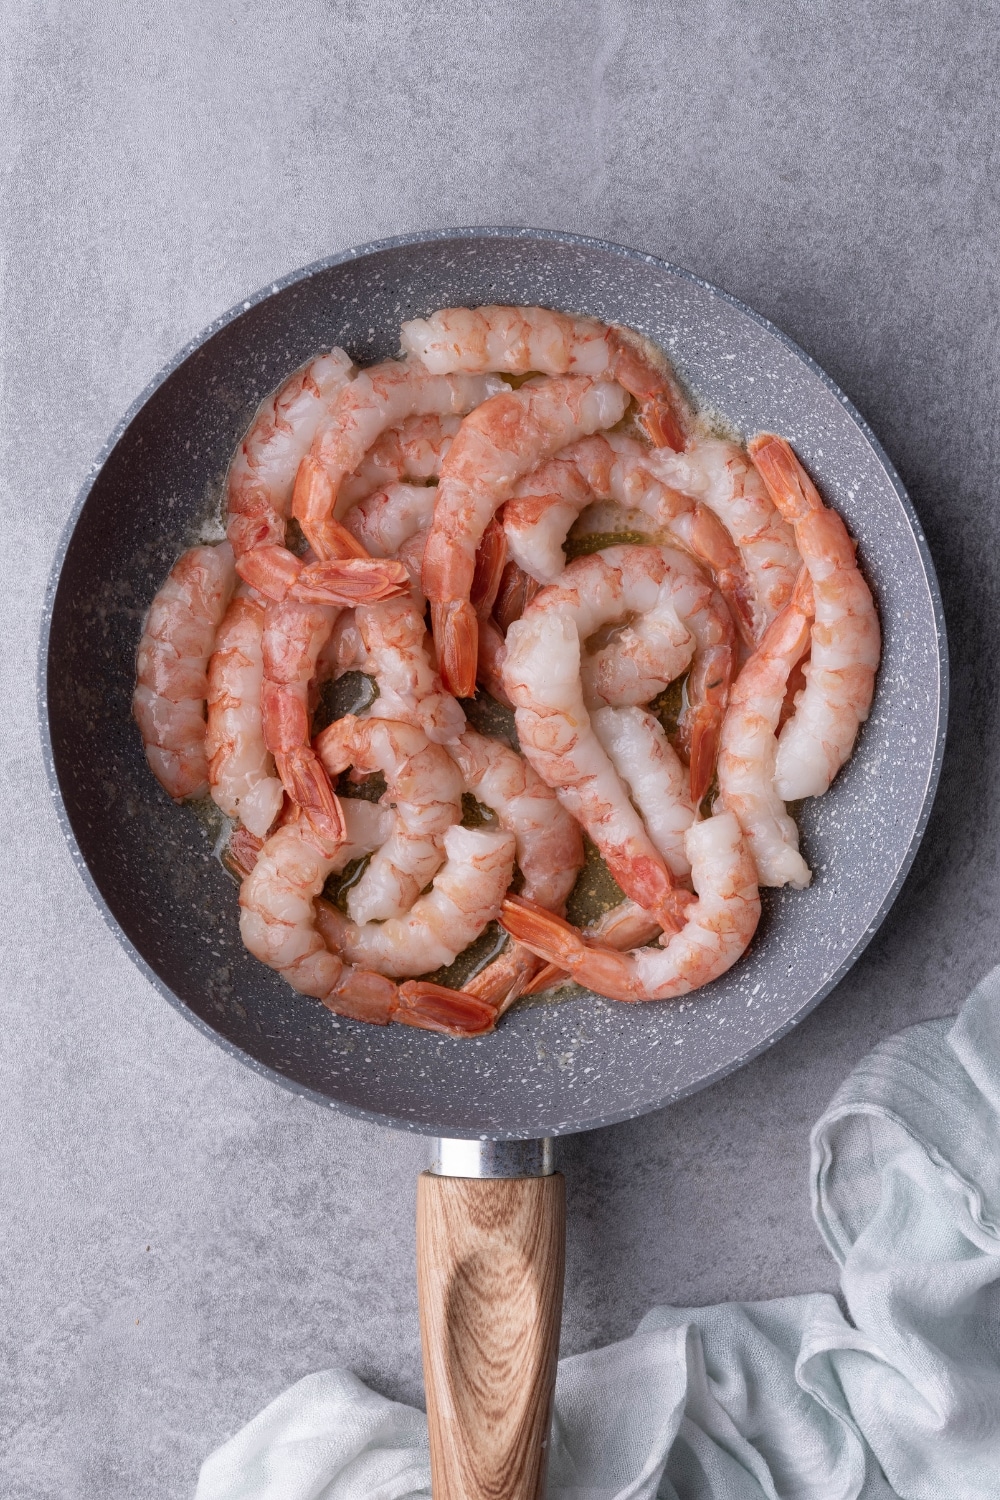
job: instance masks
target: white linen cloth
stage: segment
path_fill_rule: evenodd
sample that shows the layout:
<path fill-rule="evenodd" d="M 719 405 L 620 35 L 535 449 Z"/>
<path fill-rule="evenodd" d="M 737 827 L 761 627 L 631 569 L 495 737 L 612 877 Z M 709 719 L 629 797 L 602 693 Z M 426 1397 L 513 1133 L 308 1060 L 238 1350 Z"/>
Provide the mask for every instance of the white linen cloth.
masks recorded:
<path fill-rule="evenodd" d="M 826 1294 L 697 1309 L 654 1308 L 629 1340 L 560 1362 L 548 1487 L 549 1500 L 996 1500 L 1000 1497 L 1000 967 L 973 991 L 958 1017 L 916 1025 L 877 1047 L 850 1075 L 811 1133 L 813 1216 L 840 1267 L 843 1304 Z M 424 1414 L 373 1393 L 345 1369 L 310 1374 L 288 1390 L 204 1462 L 194 1500 L 408 1500 L 431 1495 Z"/>

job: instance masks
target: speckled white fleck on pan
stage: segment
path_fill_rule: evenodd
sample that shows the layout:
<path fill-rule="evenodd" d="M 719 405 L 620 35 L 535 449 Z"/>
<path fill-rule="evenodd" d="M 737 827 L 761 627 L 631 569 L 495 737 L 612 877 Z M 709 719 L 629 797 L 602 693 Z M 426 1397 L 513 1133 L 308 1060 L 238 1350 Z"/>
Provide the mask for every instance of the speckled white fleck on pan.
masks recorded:
<path fill-rule="evenodd" d="M 404 237 L 353 250 L 295 273 L 221 318 L 177 357 L 141 397 L 108 442 L 73 510 L 51 579 L 41 662 L 42 727 L 52 785 L 75 860 L 109 924 L 148 978 L 201 1029 L 256 1070 L 320 1101 L 383 1123 L 446 1136 L 528 1138 L 576 1131 L 641 1114 L 707 1085 L 772 1044 L 824 997 L 868 942 L 899 890 L 926 823 L 942 756 L 947 688 L 944 628 L 933 567 L 907 495 L 870 430 L 822 371 L 769 323 L 718 290 L 663 261 L 599 241 L 533 230 L 473 229 Z M 378 1029 L 335 1018 L 251 958 L 239 943 L 235 886 L 213 856 L 209 836 L 191 809 L 177 809 L 151 779 L 130 713 L 135 651 L 143 616 L 154 591 L 217 497 L 231 452 L 259 402 L 287 373 L 322 348 L 342 343 L 362 365 L 397 351 L 399 322 L 451 304 L 538 303 L 631 325 L 666 349 L 698 401 L 726 414 L 745 436 L 768 428 L 787 435 L 858 539 L 884 628 L 884 652 L 872 714 L 851 761 L 826 797 L 805 806 L 801 820 L 804 850 L 817 875 L 807 892 L 770 893 L 753 947 L 733 971 L 687 1001 L 628 1006 L 588 995 L 513 1011 L 494 1034 L 475 1040 L 449 1040 L 401 1026 Z"/>

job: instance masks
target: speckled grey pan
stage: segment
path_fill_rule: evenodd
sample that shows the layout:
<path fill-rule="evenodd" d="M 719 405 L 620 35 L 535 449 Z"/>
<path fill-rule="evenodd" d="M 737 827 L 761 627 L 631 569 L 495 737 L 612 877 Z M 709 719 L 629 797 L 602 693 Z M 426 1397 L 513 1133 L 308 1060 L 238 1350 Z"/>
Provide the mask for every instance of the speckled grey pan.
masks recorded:
<path fill-rule="evenodd" d="M 207 1034 L 263 1073 L 318 1100 L 387 1124 L 450 1136 L 531 1137 L 579 1130 L 640 1114 L 702 1087 L 765 1049 L 816 1005 L 864 948 L 899 889 L 924 827 L 942 756 L 946 691 L 944 630 L 933 569 L 913 511 L 886 457 L 857 413 L 819 369 L 772 326 L 726 295 L 662 261 L 595 240 L 530 230 L 474 229 L 400 238 L 348 252 L 294 274 L 218 320 L 154 381 L 114 434 L 78 499 L 53 571 L 42 651 L 43 737 L 73 856 L 112 929 L 150 980 Z M 803 847 L 817 875 L 809 891 L 768 895 L 759 935 L 737 969 L 687 1002 L 626 1006 L 590 996 L 514 1011 L 493 1035 L 473 1041 L 444 1039 L 399 1026 L 381 1030 L 335 1019 L 317 1003 L 297 996 L 240 947 L 235 891 L 195 814 L 170 803 L 147 771 L 129 706 L 141 619 L 159 582 L 216 500 L 231 451 L 261 398 L 297 365 L 322 348 L 341 343 L 363 364 L 397 351 L 399 322 L 448 304 L 539 303 L 629 324 L 665 347 L 698 399 L 726 414 L 745 433 L 771 428 L 788 436 L 857 537 L 880 607 L 886 642 L 874 709 L 853 759 L 827 795 L 802 813 Z"/>

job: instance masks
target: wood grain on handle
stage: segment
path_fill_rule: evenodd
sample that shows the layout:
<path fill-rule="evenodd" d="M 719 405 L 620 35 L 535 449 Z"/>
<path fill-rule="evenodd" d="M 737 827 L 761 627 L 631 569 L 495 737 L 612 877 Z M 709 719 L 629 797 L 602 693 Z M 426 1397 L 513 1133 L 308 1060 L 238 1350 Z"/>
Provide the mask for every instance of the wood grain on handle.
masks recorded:
<path fill-rule="evenodd" d="M 419 1178 L 417 1220 L 418 1284 L 434 1500 L 540 1500 L 544 1488 L 562 1301 L 565 1241 L 565 1194 L 562 1176 L 484 1180 L 423 1174 Z"/>

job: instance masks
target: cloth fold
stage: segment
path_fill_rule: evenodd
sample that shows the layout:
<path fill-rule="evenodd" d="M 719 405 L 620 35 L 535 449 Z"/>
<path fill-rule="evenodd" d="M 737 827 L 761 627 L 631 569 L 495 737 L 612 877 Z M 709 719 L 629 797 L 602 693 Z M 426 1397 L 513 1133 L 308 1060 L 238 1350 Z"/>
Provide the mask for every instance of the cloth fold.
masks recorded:
<path fill-rule="evenodd" d="M 812 1131 L 811 1189 L 815 1222 L 840 1266 L 843 1304 L 826 1294 L 696 1309 L 654 1308 L 627 1341 L 560 1361 L 547 1492 L 549 1500 L 962 1500 L 996 1500 L 1000 1491 L 1000 967 L 971 993 L 958 1018 L 925 1022 L 887 1040 L 856 1066 Z M 300 1380 L 204 1462 L 194 1500 L 410 1500 L 431 1495 L 424 1414 L 373 1393 L 345 1369 L 333 1369 Z"/>

